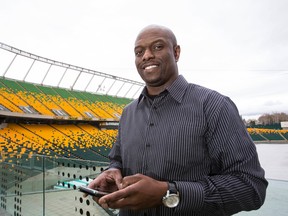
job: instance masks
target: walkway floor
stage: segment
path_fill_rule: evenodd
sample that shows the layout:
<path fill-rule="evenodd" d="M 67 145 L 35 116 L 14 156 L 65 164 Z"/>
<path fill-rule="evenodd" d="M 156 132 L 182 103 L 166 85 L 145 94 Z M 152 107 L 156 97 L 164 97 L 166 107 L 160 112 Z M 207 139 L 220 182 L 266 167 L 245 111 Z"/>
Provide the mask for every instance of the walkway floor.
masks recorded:
<path fill-rule="evenodd" d="M 46 193 L 44 198 L 42 194 L 37 194 L 23 195 L 21 199 L 21 206 L 19 203 L 19 208 L 17 208 L 17 199 L 15 203 L 15 197 L 7 198 L 7 209 L 12 209 L 16 212 L 8 212 L 12 215 L 17 215 L 17 214 L 25 216 L 39 216 L 43 215 L 52 216 L 66 216 L 79 215 L 104 216 L 108 214 L 93 201 L 91 197 L 85 198 L 82 197 L 82 193 L 75 190 L 68 191 L 62 190 L 64 191 Z M 43 198 L 45 201 L 45 206 L 43 206 Z M 43 213 L 45 208 L 45 214 Z"/>

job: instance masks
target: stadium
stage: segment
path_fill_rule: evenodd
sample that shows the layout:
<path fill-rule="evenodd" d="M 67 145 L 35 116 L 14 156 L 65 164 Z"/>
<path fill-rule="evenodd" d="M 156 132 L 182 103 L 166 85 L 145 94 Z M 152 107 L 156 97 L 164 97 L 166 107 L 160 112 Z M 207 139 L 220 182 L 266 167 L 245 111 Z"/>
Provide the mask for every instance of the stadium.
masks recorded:
<path fill-rule="evenodd" d="M 124 106 L 130 101 L 145 84 L 126 79 L 37 56 L 2 43 L 1 50 L 2 55 L 1 66 L 4 66 L 5 58 L 9 59 L 0 79 L 1 98 L 0 109 L 1 128 L 0 133 L 1 166 L 0 170 L 1 180 L 1 215 L 71 215 L 77 213 L 81 215 L 96 215 L 95 210 L 89 212 L 89 206 L 96 206 L 90 201 L 88 205 L 88 199 L 84 202 L 81 194 L 75 188 L 80 185 L 86 185 L 89 180 L 107 166 L 108 160 L 107 155 L 116 137 L 119 117 Z M 12 70 L 24 70 L 23 64 L 29 65 L 23 79 L 11 79 L 6 76 Z M 70 80 L 77 73 L 70 88 L 60 88 L 61 84 L 68 76 Z M 39 83 L 30 83 L 25 80 L 31 76 L 37 76 L 43 74 Z M 56 87 L 46 83 L 50 76 L 54 83 L 58 83 Z M 85 89 L 76 89 L 79 84 L 85 82 Z M 113 214 L 113 212 L 104 213 L 98 206 L 99 211 L 98 215 Z M 91 87 L 97 87 L 94 92 L 85 91 Z M 62 75 L 55 81 L 58 73 Z M 107 92 L 102 92 L 105 87 Z M 66 203 L 69 207 L 65 208 Z"/>
<path fill-rule="evenodd" d="M 35 215 L 87 215 L 117 215 L 117 210 L 110 209 L 105 210 L 100 207 L 90 198 L 83 198 L 77 187 L 86 184 L 108 166 L 108 153 L 115 140 L 117 133 L 118 122 L 124 107 L 138 96 L 145 84 L 131 80 L 38 56 L 28 52 L 0 43 L 1 64 L 0 69 L 0 153 L 0 170 L 1 186 L 0 215 L 7 216 L 12 215 L 16 216 Z M 255 142 L 268 142 L 287 143 L 288 137 L 288 130 L 273 130 L 248 128 L 249 133 Z M 31 82 L 31 77 L 37 77 L 38 82 Z"/>

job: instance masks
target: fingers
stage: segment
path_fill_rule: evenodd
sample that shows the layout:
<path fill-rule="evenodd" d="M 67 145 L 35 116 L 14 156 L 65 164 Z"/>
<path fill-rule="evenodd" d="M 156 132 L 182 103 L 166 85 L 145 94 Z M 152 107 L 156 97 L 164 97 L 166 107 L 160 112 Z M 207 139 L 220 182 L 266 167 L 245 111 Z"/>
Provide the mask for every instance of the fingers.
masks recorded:
<path fill-rule="evenodd" d="M 141 174 L 136 174 L 136 175 L 124 177 L 122 180 L 122 189 L 116 191 L 110 194 L 106 195 L 99 199 L 99 204 L 104 208 L 108 208 L 106 207 L 119 209 L 126 208 L 136 210 L 142 209 L 144 208 L 157 206 L 161 204 L 162 197 L 167 190 L 167 182 L 160 182 Z"/>
<path fill-rule="evenodd" d="M 104 208 L 108 206 L 112 208 L 126 208 L 135 205 L 134 201 L 135 197 L 133 199 L 133 194 L 138 191 L 135 187 L 138 182 L 142 179 L 143 179 L 143 175 L 139 174 L 135 174 L 137 175 L 129 176 L 124 178 L 120 181 L 118 182 L 121 182 L 119 188 L 121 188 L 121 189 L 115 192 L 105 196 L 99 199 L 99 204 Z"/>
<path fill-rule="evenodd" d="M 119 208 L 128 207 L 126 206 L 130 203 L 124 198 L 129 197 L 130 193 L 128 187 L 127 189 L 123 189 L 110 194 L 104 196 L 99 199 L 98 202 L 103 208 L 109 208 L 107 207 L 114 208 Z"/>
<path fill-rule="evenodd" d="M 116 186 L 117 184 L 118 189 L 122 189 L 123 187 L 122 179 L 123 180 L 121 175 L 121 178 L 116 178 L 115 180 Z"/>
<path fill-rule="evenodd" d="M 108 203 L 105 202 L 101 204 L 99 203 L 100 204 L 102 208 L 106 209 L 110 208 L 109 207 Z"/>
<path fill-rule="evenodd" d="M 133 204 L 132 205 L 130 200 L 129 202 L 129 199 L 124 198 L 119 200 L 118 200 L 114 202 L 106 201 L 107 200 L 100 202 L 102 203 L 98 203 L 100 204 L 102 208 L 109 209 L 107 208 L 118 209 L 124 209 L 122 208 L 129 209 L 127 208 L 136 210 L 135 206 Z"/>
<path fill-rule="evenodd" d="M 122 188 L 125 188 L 129 186 L 130 185 L 134 184 L 142 179 L 143 179 L 143 175 L 139 174 L 136 174 L 132 176 L 128 176 L 122 179 Z"/>
<path fill-rule="evenodd" d="M 117 185 L 119 189 L 121 188 L 122 180 L 122 175 L 117 173 L 112 174 L 114 175 L 108 175 L 104 178 L 106 178 L 106 182 L 111 184 L 113 183 Z"/>
<path fill-rule="evenodd" d="M 88 187 L 92 189 L 97 189 L 103 191 L 107 191 L 112 192 L 118 190 L 120 187 L 121 189 L 122 176 L 121 171 L 118 169 L 113 169 L 113 168 L 103 172 L 96 178 L 91 182 L 89 183 Z"/>
<path fill-rule="evenodd" d="M 100 198 L 93 197 L 94 200 L 104 208 L 128 208 L 135 209 L 140 208 L 139 206 L 143 205 L 143 190 L 151 183 L 151 179 L 141 174 L 136 174 L 132 176 L 128 176 L 123 178 L 122 177 L 120 170 L 112 170 L 107 170 L 104 176 L 104 173 L 101 174 L 101 178 L 97 178 L 89 184 L 89 187 L 94 188 L 97 186 L 102 189 L 112 189 L 114 190 L 105 190 L 107 191 L 113 192 Z M 145 202 L 146 202 L 147 198 L 144 198 Z"/>
<path fill-rule="evenodd" d="M 118 189 L 122 189 L 122 178 L 123 180 L 122 176 L 121 171 L 117 169 L 112 169 L 114 168 L 108 170 L 109 174 L 106 176 L 106 180 L 108 183 L 112 183 L 116 184 L 116 185 Z"/>

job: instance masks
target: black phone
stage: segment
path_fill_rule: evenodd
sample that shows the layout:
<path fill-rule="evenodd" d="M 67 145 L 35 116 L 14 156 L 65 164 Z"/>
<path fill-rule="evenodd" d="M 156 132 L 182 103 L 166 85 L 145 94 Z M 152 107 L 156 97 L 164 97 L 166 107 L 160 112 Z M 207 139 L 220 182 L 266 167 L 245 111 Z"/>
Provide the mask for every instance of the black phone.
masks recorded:
<path fill-rule="evenodd" d="M 100 191 L 93 189 L 83 186 L 79 186 L 78 190 L 81 192 L 86 193 L 93 196 L 97 197 L 101 197 L 110 193 L 106 192 Z"/>

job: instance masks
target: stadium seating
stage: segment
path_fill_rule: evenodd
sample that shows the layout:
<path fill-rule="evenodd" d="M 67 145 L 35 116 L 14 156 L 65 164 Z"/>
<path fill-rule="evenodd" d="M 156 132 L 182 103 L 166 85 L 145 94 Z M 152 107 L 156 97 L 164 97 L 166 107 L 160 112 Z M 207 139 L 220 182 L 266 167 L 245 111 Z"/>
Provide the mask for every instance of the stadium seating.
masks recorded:
<path fill-rule="evenodd" d="M 45 155 L 49 157 L 55 157 L 76 158 L 88 160 L 97 160 L 107 162 L 107 156 L 116 138 L 117 133 L 117 129 L 111 129 L 101 130 L 91 124 L 85 123 L 70 124 L 44 123 L 39 124 L 9 123 L 7 127 L 0 129 L 0 148 L 2 161 L 6 158 L 15 158 L 34 154 Z M 99 95 L 86 92 L 75 91 L 12 80 L 0 78 L 0 103 L 2 111 L 8 111 L 18 113 L 25 113 L 49 116 L 53 119 L 59 117 L 66 117 L 69 119 L 89 119 L 108 120 L 113 119 L 117 121 L 121 115 L 123 109 L 125 105 L 131 102 L 131 99 L 113 97 L 106 95 Z M 255 128 L 247 128 L 248 132 L 253 140 L 266 142 L 271 140 L 278 141 L 287 141 L 288 137 L 288 131 L 282 130 L 263 129 Z"/>
<path fill-rule="evenodd" d="M 282 130 L 281 134 L 285 137 L 286 140 L 288 140 L 288 130 Z"/>
<path fill-rule="evenodd" d="M 266 138 L 261 135 L 261 133 L 253 128 L 247 128 L 247 130 L 253 141 L 263 141 L 267 140 Z"/>
<path fill-rule="evenodd" d="M 101 119 L 114 119 L 118 120 L 122 112 L 124 106 L 132 100 L 120 98 L 118 98 L 106 95 L 99 95 L 86 92 L 81 92 L 58 88 L 45 86 L 0 78 L 0 93 L 1 105 L 11 112 L 25 113 L 46 115 L 55 117 L 57 116 L 68 117 L 72 119 L 94 119 L 92 118 Z"/>
<path fill-rule="evenodd" d="M 286 130 L 273 129 L 255 128 L 247 128 L 247 130 L 250 135 L 254 141 L 287 141 L 288 136 L 288 131 Z"/>
<path fill-rule="evenodd" d="M 108 161 L 107 155 L 115 137 L 111 137 L 117 133 L 115 132 L 105 133 L 91 125 L 83 125 L 79 127 L 75 125 L 59 125 L 55 124 L 51 125 L 43 124 L 18 124 L 10 123 L 7 127 L 0 129 L 0 147 L 1 153 L 5 154 L 5 158 L 9 158 L 20 157 L 24 154 L 30 154 L 28 155 L 36 154 L 57 157 L 76 158 L 97 161 Z"/>

